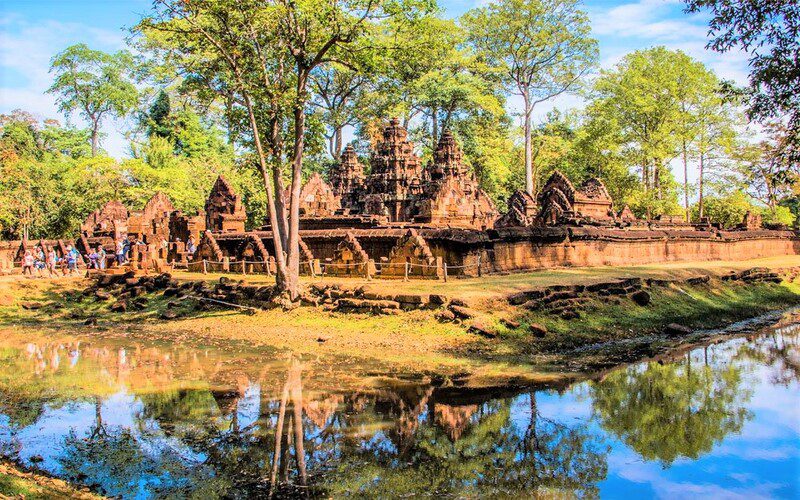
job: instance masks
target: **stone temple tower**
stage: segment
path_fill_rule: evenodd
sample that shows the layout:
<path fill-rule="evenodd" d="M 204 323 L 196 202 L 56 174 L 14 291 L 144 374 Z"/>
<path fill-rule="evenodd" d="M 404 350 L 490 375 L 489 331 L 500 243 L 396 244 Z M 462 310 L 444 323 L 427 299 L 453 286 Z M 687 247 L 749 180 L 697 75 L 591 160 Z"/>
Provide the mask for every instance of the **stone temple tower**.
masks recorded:
<path fill-rule="evenodd" d="M 372 170 L 365 183 L 366 191 L 364 202 L 365 213 L 388 216 L 391 222 L 403 221 L 403 215 L 406 211 L 414 196 L 420 193 L 422 172 L 420 159 L 413 153 L 413 144 L 407 140 L 407 130 L 399 124 L 399 120 L 395 118 L 391 120 L 389 125 L 383 130 L 383 141 L 378 143 L 376 152 L 371 160 Z"/>
<path fill-rule="evenodd" d="M 358 201 L 363 195 L 364 171 L 363 165 L 359 161 L 356 151 L 352 144 L 349 144 L 341 154 L 340 161 L 330 173 L 330 184 L 333 190 L 334 194 L 340 198 L 342 207 L 354 211 L 358 211 Z"/>

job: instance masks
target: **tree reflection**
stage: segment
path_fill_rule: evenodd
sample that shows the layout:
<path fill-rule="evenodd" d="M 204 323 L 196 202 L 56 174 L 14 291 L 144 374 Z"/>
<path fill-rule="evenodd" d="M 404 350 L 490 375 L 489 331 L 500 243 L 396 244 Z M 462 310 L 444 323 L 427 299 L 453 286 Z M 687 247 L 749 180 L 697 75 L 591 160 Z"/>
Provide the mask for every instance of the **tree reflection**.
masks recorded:
<path fill-rule="evenodd" d="M 527 429 L 519 428 L 511 419 L 512 398 L 491 401 L 480 404 L 454 404 L 429 400 L 429 417 L 420 423 L 407 448 L 396 451 L 385 447 L 385 443 L 374 437 L 361 442 L 359 447 L 351 450 L 323 480 L 326 491 L 333 496 L 348 494 L 371 497 L 451 495 L 460 496 L 503 496 L 514 494 L 529 496 L 534 492 L 558 492 L 570 496 L 596 494 L 596 484 L 605 478 L 607 449 L 583 427 L 570 427 L 551 420 L 541 420 L 537 411 L 530 416 L 538 436 L 526 436 Z"/>
<path fill-rule="evenodd" d="M 748 342 L 739 349 L 736 358 L 754 361 L 761 365 L 768 367 L 772 370 L 771 377 L 772 383 L 786 387 L 793 383 L 800 382 L 800 349 L 798 349 L 798 341 L 800 337 L 800 325 L 795 324 L 779 328 L 767 335 L 758 336 L 748 339 Z"/>
<path fill-rule="evenodd" d="M 721 441 L 729 434 L 739 432 L 745 422 L 753 416 L 745 408 L 753 392 L 743 384 L 741 369 L 732 364 L 716 366 L 694 366 L 688 356 L 684 363 L 660 364 L 656 362 L 614 371 L 600 382 L 591 385 L 594 410 L 604 428 L 614 434 L 647 460 L 659 460 L 665 468 L 679 457 L 696 458 L 712 449 L 713 445 Z"/>

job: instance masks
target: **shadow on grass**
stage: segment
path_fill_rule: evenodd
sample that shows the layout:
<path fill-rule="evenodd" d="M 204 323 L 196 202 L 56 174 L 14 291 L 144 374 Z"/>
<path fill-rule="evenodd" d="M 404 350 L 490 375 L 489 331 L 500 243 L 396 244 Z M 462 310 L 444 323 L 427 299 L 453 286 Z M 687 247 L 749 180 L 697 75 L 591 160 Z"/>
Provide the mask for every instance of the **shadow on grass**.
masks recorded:
<path fill-rule="evenodd" d="M 206 317 L 218 317 L 230 315 L 233 311 L 223 306 L 219 306 L 190 297 L 167 297 L 159 290 L 147 293 L 135 298 L 118 299 L 115 293 L 108 299 L 99 298 L 92 293 L 85 293 L 83 289 L 54 287 L 39 291 L 33 295 L 25 294 L 12 306 L 0 308 L 0 326 L 27 326 L 43 328 L 75 327 L 86 326 L 87 320 L 102 324 L 130 325 Z M 118 301 L 126 303 L 127 310 L 123 312 L 112 311 L 110 307 Z M 175 314 L 175 318 L 165 318 L 161 316 L 171 310 Z M 24 304 L 37 304 L 34 309 L 25 309 Z M 141 305 L 137 307 L 137 299 Z"/>

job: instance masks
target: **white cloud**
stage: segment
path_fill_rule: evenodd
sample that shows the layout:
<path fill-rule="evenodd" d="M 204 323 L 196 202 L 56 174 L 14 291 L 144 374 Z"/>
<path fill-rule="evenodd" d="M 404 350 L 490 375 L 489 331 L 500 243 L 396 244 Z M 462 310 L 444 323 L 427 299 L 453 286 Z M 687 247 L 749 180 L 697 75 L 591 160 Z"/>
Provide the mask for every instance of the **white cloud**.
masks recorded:
<path fill-rule="evenodd" d="M 93 48 L 109 51 L 119 50 L 125 46 L 123 32 L 98 28 L 76 23 L 67 23 L 51 20 L 42 20 L 32 23 L 16 15 L 8 15 L 0 18 L 0 113 L 6 113 L 19 108 L 30 112 L 40 118 L 57 118 L 64 121 L 56 106 L 54 97 L 46 92 L 52 82 L 52 76 L 49 72 L 50 60 L 56 53 L 72 44 L 82 42 Z M 119 131 L 124 125 L 118 121 L 107 120 L 102 130 L 107 136 L 102 146 L 114 156 L 124 156 L 128 145 Z M 85 125 L 77 116 L 71 120 L 78 125 Z"/>

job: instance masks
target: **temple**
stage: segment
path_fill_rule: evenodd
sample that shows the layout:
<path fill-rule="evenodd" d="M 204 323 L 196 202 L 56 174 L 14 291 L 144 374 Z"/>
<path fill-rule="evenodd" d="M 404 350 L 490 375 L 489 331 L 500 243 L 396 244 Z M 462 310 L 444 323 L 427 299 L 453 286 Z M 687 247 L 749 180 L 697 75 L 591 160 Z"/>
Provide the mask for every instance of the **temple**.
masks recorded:
<path fill-rule="evenodd" d="M 478 276 L 482 274 L 564 266 L 631 265 L 675 261 L 736 260 L 800 253 L 800 238 L 787 228 L 765 227 L 759 215 L 748 212 L 740 225 L 728 229 L 705 219 L 696 225 L 686 222 L 683 216 L 662 216 L 652 220 L 638 219 L 628 206 L 616 207 L 601 178 L 589 178 L 578 185 L 556 170 L 535 196 L 520 190 L 511 194 L 501 215 L 466 164 L 454 135 L 444 130 L 430 159 L 424 166 L 405 130 L 396 119 L 390 121 L 370 158 L 368 174 L 353 145 L 346 147 L 339 162 L 328 173 L 327 180 L 319 173 L 311 174 L 300 191 L 300 226 L 301 272 L 342 276 L 443 278 L 449 275 Z M 247 215 L 241 198 L 222 175 L 213 186 L 203 209 L 193 216 L 178 211 L 164 194 L 156 193 L 140 211 L 131 211 L 118 201 L 111 201 L 88 216 L 76 240 L 10 242 L 0 254 L 19 261 L 26 250 L 40 243 L 61 253 L 72 242 L 84 253 L 100 244 L 113 254 L 115 242 L 121 238 L 140 243 L 142 263 L 168 262 L 179 267 L 204 260 L 227 270 L 236 269 L 245 272 L 274 272 L 274 246 L 270 224 L 246 231 Z M 188 252 L 187 241 L 197 242 L 196 253 Z"/>

